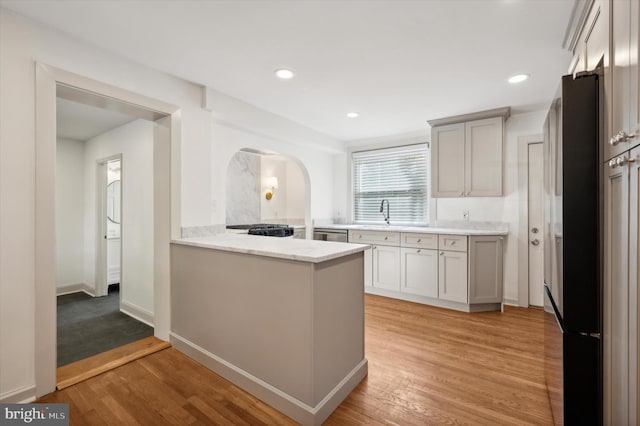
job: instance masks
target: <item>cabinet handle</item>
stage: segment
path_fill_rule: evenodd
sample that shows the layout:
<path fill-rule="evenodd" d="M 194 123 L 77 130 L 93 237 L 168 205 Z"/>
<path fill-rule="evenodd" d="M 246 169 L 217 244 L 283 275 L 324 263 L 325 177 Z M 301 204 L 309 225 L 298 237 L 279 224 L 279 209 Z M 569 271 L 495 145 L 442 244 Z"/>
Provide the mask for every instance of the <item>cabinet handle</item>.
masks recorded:
<path fill-rule="evenodd" d="M 462 192 L 461 191 L 460 196 L 464 196 L 464 192 Z"/>
<path fill-rule="evenodd" d="M 617 167 L 617 163 L 616 159 L 611 159 L 608 164 L 611 169 L 612 167 L 612 169 L 616 167 Z"/>
<path fill-rule="evenodd" d="M 417 238 L 417 243 L 420 243 L 421 241 L 420 237 L 418 240 Z"/>
<path fill-rule="evenodd" d="M 444 254 L 444 252 L 440 252 L 440 256 L 443 256 Z"/>
<path fill-rule="evenodd" d="M 621 156 L 616 159 L 616 165 L 620 167 L 622 167 L 626 164 L 628 163 L 635 162 L 636 160 L 636 159 L 632 157 L 628 158 Z"/>
<path fill-rule="evenodd" d="M 388 240 L 388 236 L 384 236 L 386 237 L 383 239 Z"/>
<path fill-rule="evenodd" d="M 455 245 L 456 241 L 454 240 L 455 241 L 451 241 L 450 245 L 453 245 L 451 246 Z"/>
<path fill-rule="evenodd" d="M 610 145 L 615 146 L 619 143 L 622 142 L 627 142 L 631 139 L 634 139 L 637 135 L 633 133 L 632 134 L 628 134 L 625 132 L 621 130 L 609 140 Z"/>
<path fill-rule="evenodd" d="M 417 253 L 421 253 L 421 250 L 419 249 L 418 248 Z"/>
<path fill-rule="evenodd" d="M 374 246 L 371 248 L 375 249 L 378 247 Z"/>

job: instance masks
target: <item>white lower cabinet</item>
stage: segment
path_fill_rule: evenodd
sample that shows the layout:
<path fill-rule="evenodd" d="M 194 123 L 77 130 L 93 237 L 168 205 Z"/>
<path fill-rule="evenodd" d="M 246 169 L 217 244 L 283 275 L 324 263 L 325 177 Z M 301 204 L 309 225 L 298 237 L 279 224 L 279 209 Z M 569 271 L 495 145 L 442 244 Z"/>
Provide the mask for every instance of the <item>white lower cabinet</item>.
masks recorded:
<path fill-rule="evenodd" d="M 438 289 L 440 299 L 450 301 L 462 303 L 467 303 L 468 299 L 467 255 L 467 253 L 454 251 L 449 251 L 441 250 L 439 254 Z"/>
<path fill-rule="evenodd" d="M 400 290 L 400 248 L 391 246 L 374 245 L 372 248 L 373 260 L 373 287 L 398 291 Z"/>
<path fill-rule="evenodd" d="M 373 258 L 372 251 L 374 250 L 370 247 L 364 251 L 364 283 L 365 287 L 373 287 Z"/>
<path fill-rule="evenodd" d="M 401 250 L 401 284 L 400 291 L 404 293 L 414 294 L 434 298 L 438 297 L 438 250 L 407 248 L 402 247 Z"/>
<path fill-rule="evenodd" d="M 503 239 L 492 236 L 469 236 L 469 270 L 473 272 L 469 274 L 469 303 L 473 304 L 480 303 L 502 303 L 503 273 Z"/>
<path fill-rule="evenodd" d="M 614 162 L 605 164 L 605 204 L 604 213 L 605 217 L 604 314 L 604 358 L 605 362 L 604 377 L 605 424 L 638 424 L 640 404 L 639 385 L 639 370 L 640 358 L 639 349 L 640 297 L 638 286 L 639 262 L 638 240 L 640 223 L 638 211 L 640 207 L 640 147 L 613 158 Z"/>
<path fill-rule="evenodd" d="M 349 230 L 349 241 L 372 245 L 365 252 L 365 292 L 465 311 L 499 310 L 502 300 L 503 272 L 503 237 L 494 235 L 484 236 L 472 236 L 382 231 L 365 231 L 357 230 Z"/>

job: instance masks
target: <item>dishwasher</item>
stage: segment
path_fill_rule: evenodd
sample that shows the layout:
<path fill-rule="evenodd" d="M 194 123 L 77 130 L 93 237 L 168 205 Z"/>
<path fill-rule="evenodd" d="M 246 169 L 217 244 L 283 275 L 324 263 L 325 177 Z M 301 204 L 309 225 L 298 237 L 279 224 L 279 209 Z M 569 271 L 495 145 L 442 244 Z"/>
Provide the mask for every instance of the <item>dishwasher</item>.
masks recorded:
<path fill-rule="evenodd" d="M 330 241 L 341 242 L 348 242 L 348 232 L 346 229 L 320 228 L 314 228 L 313 237 L 314 240 Z"/>

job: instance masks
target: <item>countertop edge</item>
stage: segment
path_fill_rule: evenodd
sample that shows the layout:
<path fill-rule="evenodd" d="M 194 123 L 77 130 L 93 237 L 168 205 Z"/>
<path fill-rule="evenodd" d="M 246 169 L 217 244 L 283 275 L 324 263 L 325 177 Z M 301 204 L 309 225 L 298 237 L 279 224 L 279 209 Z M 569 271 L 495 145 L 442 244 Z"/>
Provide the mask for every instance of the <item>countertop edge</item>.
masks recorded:
<path fill-rule="evenodd" d="M 332 225 L 319 225 L 314 228 L 317 229 L 327 229 L 350 230 L 372 231 L 379 232 L 391 232 L 414 233 L 437 234 L 458 235 L 473 236 L 488 235 L 505 236 L 509 234 L 509 230 L 503 229 L 465 229 L 441 227 L 424 227 L 424 229 L 417 227 L 411 227 L 393 226 L 389 227 L 365 225 L 351 225 L 336 224 Z"/>
<path fill-rule="evenodd" d="M 364 244 L 350 243 L 339 243 L 357 247 L 345 248 L 338 252 L 320 256 L 309 256 L 297 254 L 283 253 L 269 250 L 251 249 L 240 247 L 234 247 L 227 244 L 217 244 L 209 242 L 187 241 L 184 239 L 175 239 L 170 241 L 171 244 L 175 244 L 201 248 L 230 252 L 276 258 L 281 259 L 314 263 L 320 263 L 331 260 L 365 251 L 369 246 Z M 264 237 L 267 238 L 276 238 L 274 237 Z"/>

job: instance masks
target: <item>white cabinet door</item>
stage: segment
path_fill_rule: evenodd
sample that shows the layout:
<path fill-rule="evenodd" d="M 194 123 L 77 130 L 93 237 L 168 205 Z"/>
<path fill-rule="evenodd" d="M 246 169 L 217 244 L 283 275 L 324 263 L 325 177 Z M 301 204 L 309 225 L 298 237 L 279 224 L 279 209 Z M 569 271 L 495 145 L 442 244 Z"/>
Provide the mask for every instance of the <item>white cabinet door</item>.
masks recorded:
<path fill-rule="evenodd" d="M 469 239 L 469 303 L 502 303 L 503 278 L 503 242 L 502 237 L 494 236 L 471 236 Z"/>
<path fill-rule="evenodd" d="M 430 297 L 433 298 L 438 298 L 438 251 L 430 249 L 401 248 L 401 292 Z"/>
<path fill-rule="evenodd" d="M 629 317 L 630 330 L 629 334 L 630 360 L 630 367 L 629 376 L 632 381 L 629 387 L 630 415 L 629 424 L 638 424 L 640 420 L 640 394 L 638 390 L 638 375 L 640 371 L 640 356 L 639 347 L 640 339 L 639 332 L 640 314 L 638 310 L 640 303 L 639 279 L 640 275 L 640 153 L 640 147 L 637 147 L 630 152 L 630 158 L 636 160 L 629 164 L 630 169 L 629 200 L 629 301 L 630 310 Z"/>
<path fill-rule="evenodd" d="M 460 197 L 464 195 L 465 189 L 465 169 L 465 123 L 458 123 L 456 124 L 432 127 L 431 149 L 432 179 L 432 197 Z"/>
<path fill-rule="evenodd" d="M 364 252 L 364 287 L 371 287 L 373 284 L 373 276 L 372 278 L 373 268 L 372 247 L 368 247 Z"/>
<path fill-rule="evenodd" d="M 601 59 L 608 54 L 609 46 L 609 35 L 608 8 L 603 0 L 596 0 L 590 12 L 585 25 L 585 29 L 582 34 L 585 54 L 585 68 L 577 71 L 589 70 L 591 71 L 595 69 Z"/>
<path fill-rule="evenodd" d="M 375 245 L 372 247 L 373 261 L 373 286 L 379 288 L 398 291 L 400 290 L 400 247 L 393 247 L 387 246 Z"/>
<path fill-rule="evenodd" d="M 631 147 L 639 146 L 640 142 L 640 76 L 638 64 L 638 60 L 640 56 L 640 3 L 636 0 L 630 2 L 630 31 L 629 54 L 630 61 L 629 65 L 630 73 L 630 82 L 629 91 L 630 95 L 629 124 L 629 132 L 637 136 L 631 140 Z"/>
<path fill-rule="evenodd" d="M 628 251 L 629 167 L 612 167 L 605 165 L 605 186 L 604 190 L 605 200 L 605 266 L 604 287 L 605 285 L 604 316 L 605 369 L 604 374 L 605 390 L 605 424 L 622 425 L 629 425 L 629 291 L 628 268 Z"/>
<path fill-rule="evenodd" d="M 465 123 L 465 196 L 502 196 L 502 170 L 503 134 L 502 117 L 495 117 L 486 119 L 472 121 Z"/>
<path fill-rule="evenodd" d="M 498 116 L 489 118 L 432 127 L 432 197 L 493 196 L 502 196 L 503 128 L 503 118 Z"/>
<path fill-rule="evenodd" d="M 438 280 L 438 294 L 440 299 L 463 303 L 468 303 L 467 287 L 468 289 L 467 278 L 467 253 L 450 251 L 439 251 Z"/>
<path fill-rule="evenodd" d="M 611 103 L 611 124 L 608 128 L 608 134 L 605 134 L 605 155 L 607 159 L 621 154 L 639 143 L 640 135 L 615 141 L 610 139 L 620 132 L 624 132 L 628 135 L 636 135 L 640 129 L 639 125 L 638 90 L 638 0 L 617 0 L 611 2 L 612 23 L 611 30 L 611 62 L 612 82 L 610 99 L 606 99 Z"/>

